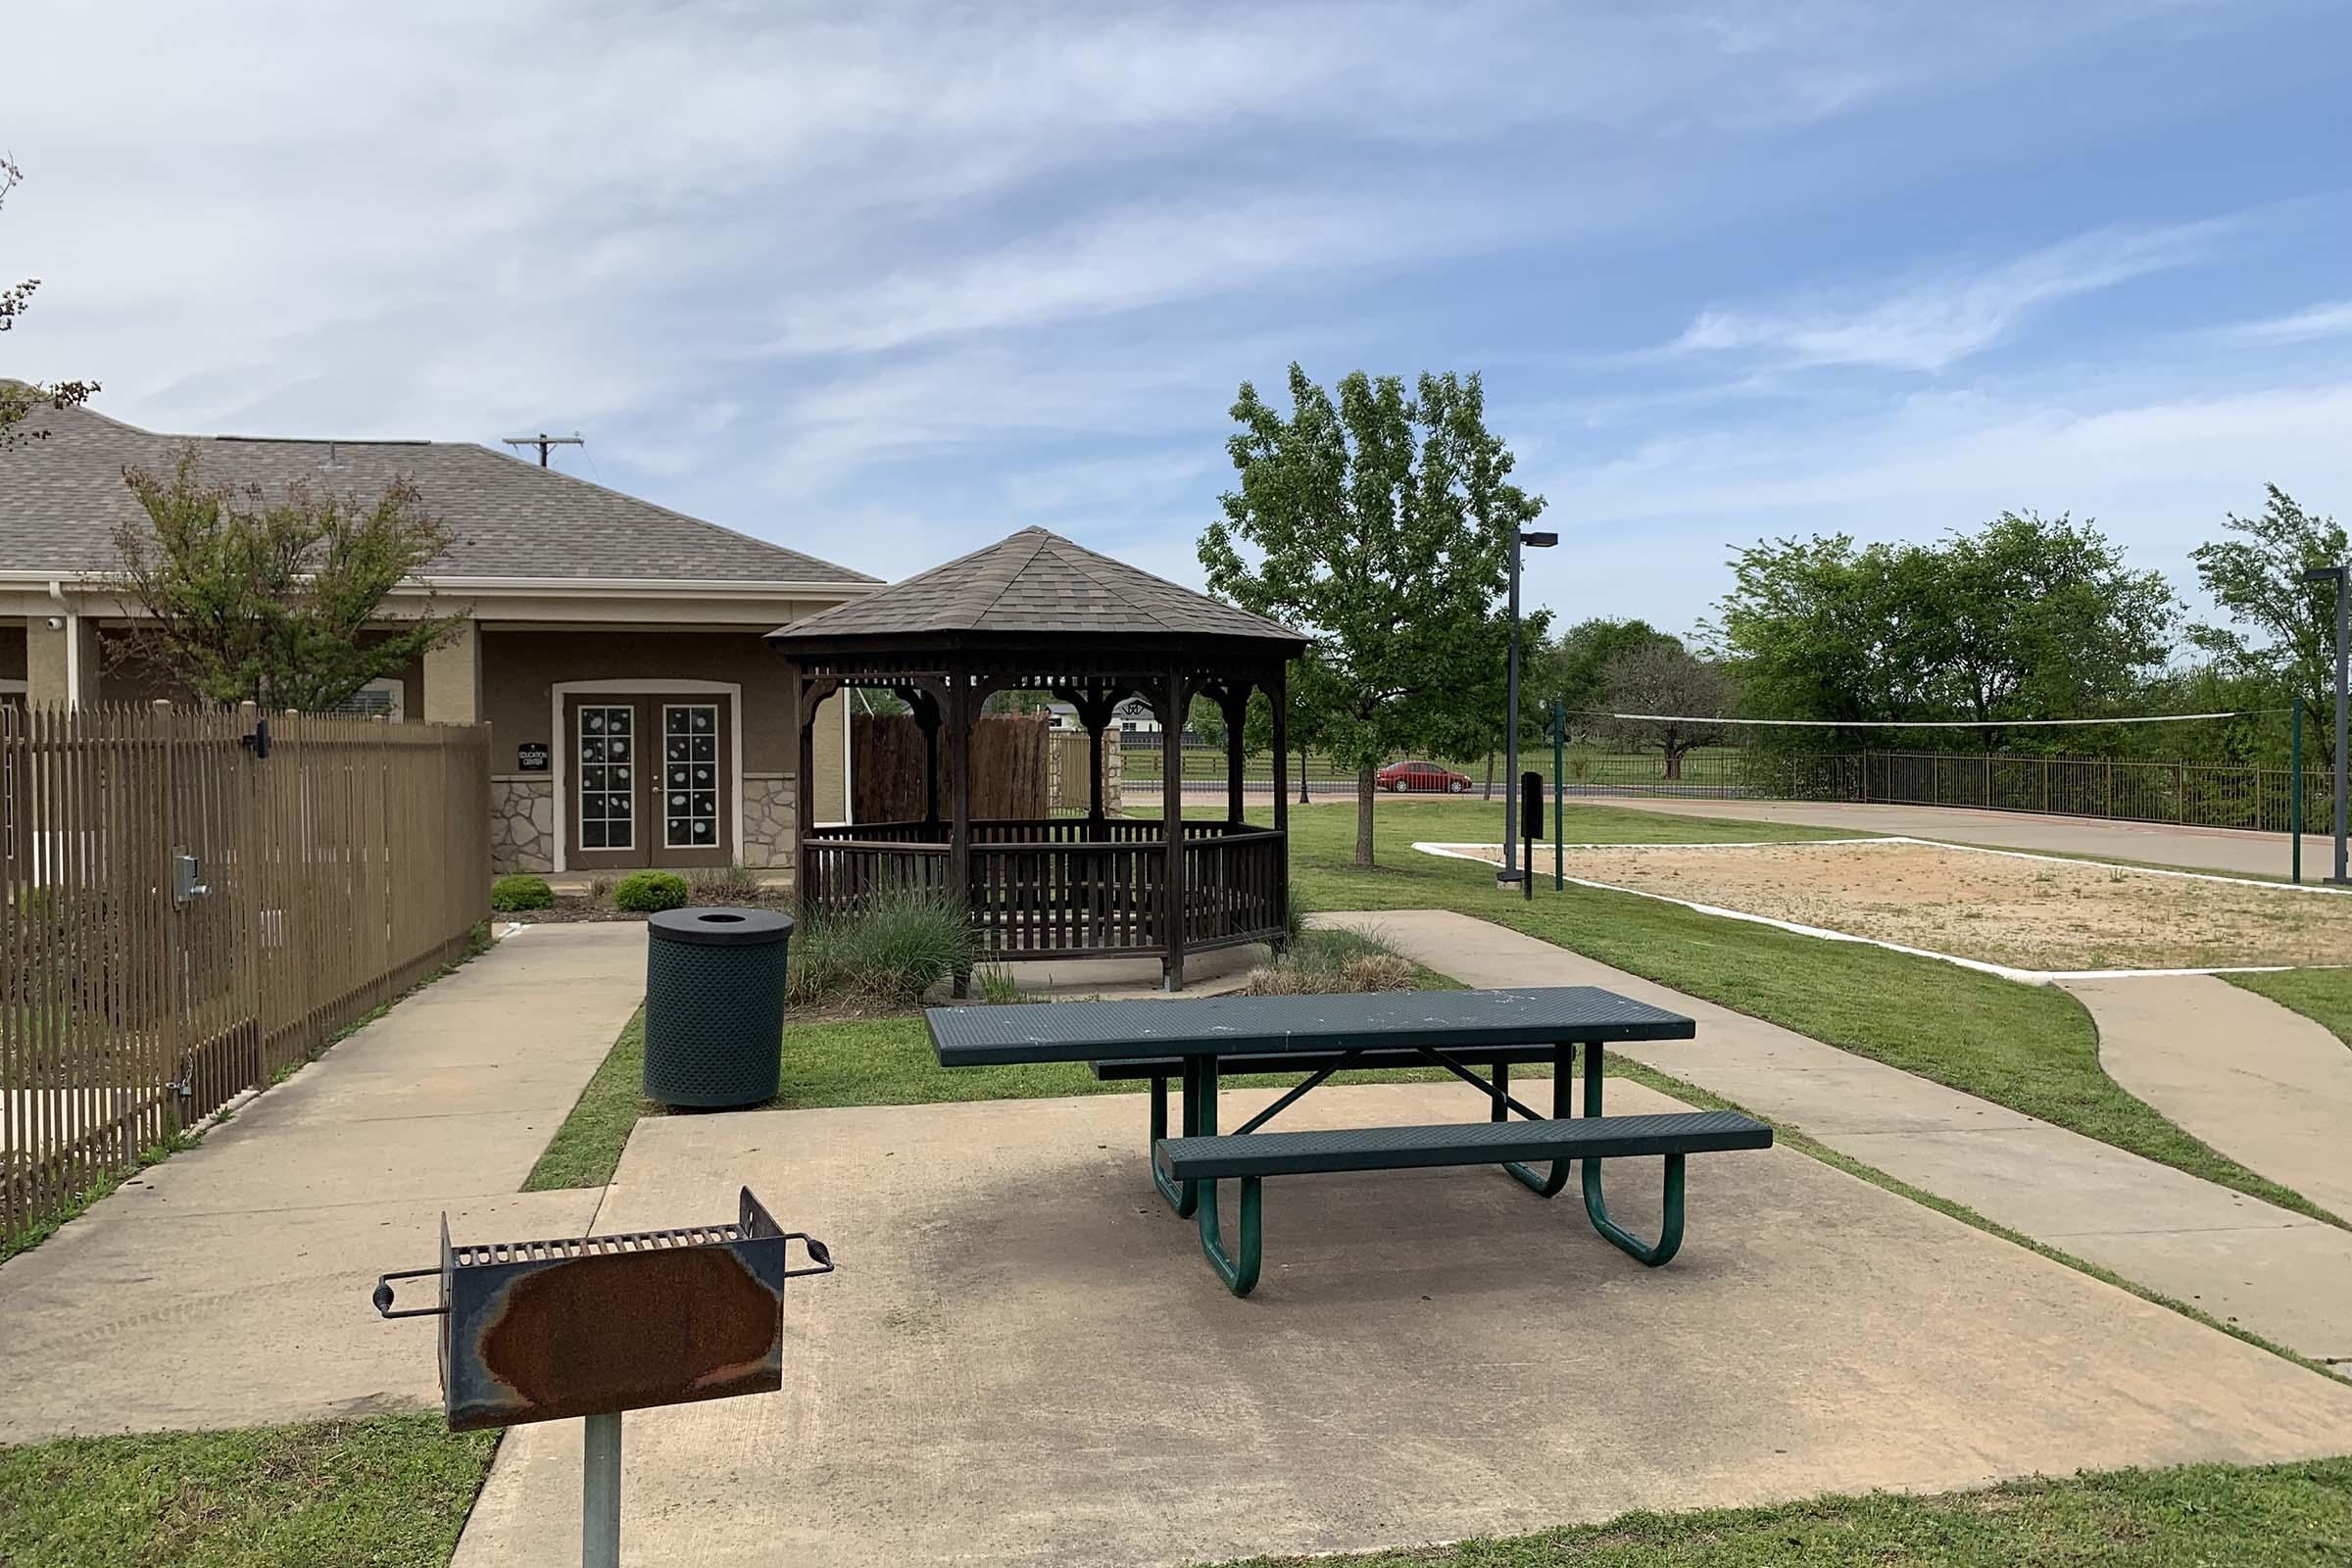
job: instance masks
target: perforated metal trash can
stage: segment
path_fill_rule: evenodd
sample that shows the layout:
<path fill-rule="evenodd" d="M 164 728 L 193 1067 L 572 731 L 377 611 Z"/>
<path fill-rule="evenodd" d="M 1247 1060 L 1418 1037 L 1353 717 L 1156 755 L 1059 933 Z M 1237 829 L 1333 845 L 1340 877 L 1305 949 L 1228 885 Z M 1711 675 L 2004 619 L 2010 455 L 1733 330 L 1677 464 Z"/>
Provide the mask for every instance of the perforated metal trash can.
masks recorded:
<path fill-rule="evenodd" d="M 643 1089 L 648 1098 L 674 1106 L 712 1108 L 757 1104 L 773 1098 L 777 1090 L 791 916 L 762 909 L 689 907 L 658 913 L 650 917 Z"/>

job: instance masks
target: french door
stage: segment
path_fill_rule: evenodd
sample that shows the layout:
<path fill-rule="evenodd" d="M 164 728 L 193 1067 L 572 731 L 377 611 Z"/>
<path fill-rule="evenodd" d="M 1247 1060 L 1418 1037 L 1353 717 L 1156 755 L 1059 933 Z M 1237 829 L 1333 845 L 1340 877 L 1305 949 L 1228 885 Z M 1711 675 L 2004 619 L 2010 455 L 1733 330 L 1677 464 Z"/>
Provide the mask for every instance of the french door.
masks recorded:
<path fill-rule="evenodd" d="M 726 697 L 705 693 L 576 693 L 565 696 L 564 723 L 567 864 L 582 869 L 723 865 L 733 858 L 732 714 Z"/>

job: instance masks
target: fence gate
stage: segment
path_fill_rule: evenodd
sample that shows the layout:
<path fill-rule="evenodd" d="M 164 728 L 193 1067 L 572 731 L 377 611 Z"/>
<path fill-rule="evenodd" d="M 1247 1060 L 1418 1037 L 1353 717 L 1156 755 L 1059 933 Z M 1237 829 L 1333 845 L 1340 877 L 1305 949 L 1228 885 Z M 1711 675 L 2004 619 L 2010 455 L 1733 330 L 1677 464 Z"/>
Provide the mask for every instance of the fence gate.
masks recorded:
<path fill-rule="evenodd" d="M 399 725 L 362 718 L 180 709 L 155 707 L 0 708 L 0 1241 L 64 1215 L 95 1184 L 135 1164 L 141 1152 L 314 1053 L 335 1031 L 459 956 L 487 909 L 489 736 L 485 726 Z"/>

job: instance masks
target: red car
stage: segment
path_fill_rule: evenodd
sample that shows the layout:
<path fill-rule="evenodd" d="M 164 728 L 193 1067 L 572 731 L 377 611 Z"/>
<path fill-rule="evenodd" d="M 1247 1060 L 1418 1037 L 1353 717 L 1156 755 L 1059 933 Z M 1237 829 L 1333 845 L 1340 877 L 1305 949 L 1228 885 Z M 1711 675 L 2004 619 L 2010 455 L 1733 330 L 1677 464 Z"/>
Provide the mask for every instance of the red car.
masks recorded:
<path fill-rule="evenodd" d="M 1425 760 L 1406 760 L 1391 764 L 1375 774 L 1378 788 L 1394 793 L 1416 792 L 1465 793 L 1473 788 L 1473 780 L 1466 775 Z"/>

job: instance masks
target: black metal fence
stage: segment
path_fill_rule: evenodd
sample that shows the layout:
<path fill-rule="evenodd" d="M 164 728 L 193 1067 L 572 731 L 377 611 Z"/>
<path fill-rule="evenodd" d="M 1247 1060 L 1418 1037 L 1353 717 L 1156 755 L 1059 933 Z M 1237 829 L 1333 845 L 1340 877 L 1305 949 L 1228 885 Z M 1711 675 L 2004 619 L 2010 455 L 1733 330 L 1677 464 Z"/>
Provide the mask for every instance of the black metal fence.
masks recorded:
<path fill-rule="evenodd" d="M 1671 763 L 1657 751 L 1635 753 L 1572 746 L 1562 754 L 1560 791 L 1569 798 L 1824 801 L 1959 808 L 2281 832 L 2293 826 L 2293 773 L 2284 767 L 1997 754 L 1910 751 L 1797 753 L 1760 747 L 1717 746 L 1692 750 Z M 1123 793 L 1128 800 L 1157 801 L 1161 787 L 1161 758 L 1155 734 L 1128 746 L 1122 756 Z M 1222 750 L 1187 746 L 1183 774 L 1188 795 L 1223 799 L 1228 767 Z M 1487 760 L 1435 760 L 1459 778 L 1442 792 L 1479 800 L 1497 798 L 1507 783 L 1497 759 L 1490 787 Z M 1356 777 L 1327 757 L 1310 756 L 1304 760 L 1305 794 L 1310 801 L 1353 796 Z M 2325 768 L 2305 768 L 2302 806 L 2304 831 L 2327 832 L 2330 823 L 2330 773 Z M 1275 759 L 1261 755 L 1245 760 L 1245 793 L 1267 797 L 1278 787 Z M 1525 751 L 1521 765 L 1550 775 L 1553 761 L 1548 746 Z M 1298 799 L 1302 766 L 1296 756 L 1281 770 L 1281 787 Z"/>

